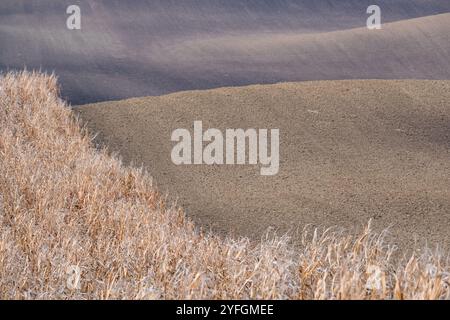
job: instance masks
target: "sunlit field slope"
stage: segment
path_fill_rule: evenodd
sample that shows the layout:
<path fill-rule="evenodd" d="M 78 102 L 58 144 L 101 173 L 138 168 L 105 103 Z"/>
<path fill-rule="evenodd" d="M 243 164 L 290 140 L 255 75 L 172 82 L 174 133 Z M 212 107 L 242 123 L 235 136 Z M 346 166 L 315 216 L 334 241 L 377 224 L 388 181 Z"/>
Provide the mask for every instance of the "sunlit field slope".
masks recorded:
<path fill-rule="evenodd" d="M 342 226 L 350 230 L 361 226 L 373 218 L 380 229 L 389 228 L 396 244 L 409 248 L 425 245 L 426 240 L 449 247 L 450 211 L 450 81 L 404 80 L 349 80 L 275 84 L 177 93 L 165 96 L 134 99 L 83 106 L 76 109 L 94 134 L 98 134 L 97 141 L 120 153 L 127 162 L 145 166 L 150 172 L 161 191 L 166 192 L 198 223 L 223 234 L 235 234 L 259 239 L 270 226 L 283 233 L 288 232 L 294 233 L 305 225 L 322 226 Z M 171 141 L 172 131 L 181 128 L 193 131 L 194 121 L 203 121 L 203 131 L 213 127 L 223 132 L 227 129 L 280 129 L 280 162 L 278 174 L 269 177 L 260 175 L 260 165 L 174 165 L 171 156 L 175 143 Z"/>

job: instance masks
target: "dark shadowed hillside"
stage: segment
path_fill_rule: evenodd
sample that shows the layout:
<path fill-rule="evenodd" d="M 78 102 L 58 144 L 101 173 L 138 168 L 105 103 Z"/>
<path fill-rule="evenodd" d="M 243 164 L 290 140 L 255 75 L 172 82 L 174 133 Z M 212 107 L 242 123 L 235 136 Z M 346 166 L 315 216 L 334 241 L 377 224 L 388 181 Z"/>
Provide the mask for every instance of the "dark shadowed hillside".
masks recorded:
<path fill-rule="evenodd" d="M 418 0 L 376 1 L 382 7 L 382 22 L 396 22 L 394 27 L 387 25 L 383 31 L 370 31 L 364 28 L 368 16 L 365 11 L 372 1 L 348 0 L 310 1 L 280 0 L 274 1 L 202 0 L 166 1 L 145 0 L 122 1 L 67 0 L 61 1 L 37 0 L 32 1 L 2 0 L 0 4 L 0 69 L 42 68 L 47 71 L 55 71 L 62 83 L 63 95 L 75 104 L 145 95 L 157 95 L 182 90 L 285 81 L 368 78 L 418 78 L 449 79 L 450 27 L 448 15 L 430 16 L 450 12 L 450 2 L 446 0 L 422 1 Z M 77 3 L 82 9 L 82 31 L 70 31 L 66 29 L 66 6 Z"/>

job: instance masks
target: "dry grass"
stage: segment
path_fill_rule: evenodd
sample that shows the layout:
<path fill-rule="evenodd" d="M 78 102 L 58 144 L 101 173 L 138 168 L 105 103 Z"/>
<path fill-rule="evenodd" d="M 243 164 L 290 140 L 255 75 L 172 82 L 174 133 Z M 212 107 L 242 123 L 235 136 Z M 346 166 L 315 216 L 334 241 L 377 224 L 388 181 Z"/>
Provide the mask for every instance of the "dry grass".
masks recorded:
<path fill-rule="evenodd" d="M 385 243 L 383 235 L 375 235 L 368 227 L 357 239 L 330 231 L 305 235 L 302 249 L 292 249 L 287 238 L 268 237 L 259 244 L 252 244 L 248 239 L 225 239 L 201 232 L 185 217 L 182 211 L 169 207 L 153 187 L 151 177 L 144 171 L 123 166 L 119 160 L 94 148 L 88 135 L 80 127 L 72 112 L 58 97 L 57 83 L 54 77 L 28 73 L 6 74 L 0 78 L 0 297 L 10 299 L 224 299 L 234 298 L 279 299 L 449 299 L 449 264 L 446 257 L 430 252 L 394 263 L 392 257 L 394 249 Z M 78 266 L 82 273 L 76 287 L 66 286 L 71 266 Z"/>

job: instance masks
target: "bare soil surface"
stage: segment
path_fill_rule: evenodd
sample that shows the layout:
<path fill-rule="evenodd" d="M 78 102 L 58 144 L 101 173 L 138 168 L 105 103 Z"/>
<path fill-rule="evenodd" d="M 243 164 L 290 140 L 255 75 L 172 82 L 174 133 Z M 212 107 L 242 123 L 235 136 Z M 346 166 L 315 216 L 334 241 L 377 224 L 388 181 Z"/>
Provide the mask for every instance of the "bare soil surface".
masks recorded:
<path fill-rule="evenodd" d="M 169 95 L 87 105 L 74 108 L 93 133 L 98 133 L 97 141 L 120 153 L 126 162 L 145 166 L 155 178 L 156 185 L 187 212 L 199 225 L 217 232 L 260 238 L 270 226 L 282 233 L 289 231 L 295 236 L 295 230 L 310 225 L 322 227 L 339 226 L 352 230 L 361 226 L 373 219 L 378 229 L 390 227 L 391 235 L 400 246 L 411 248 L 418 240 L 423 246 L 424 240 L 450 248 L 450 81 L 400 80 L 349 80 L 275 84 L 177 93 Z M 175 166 L 171 160 L 171 151 L 175 143 L 170 140 L 172 131 L 178 128 L 192 129 L 194 120 L 202 120 L 204 128 L 257 128 L 280 128 L 280 173 L 272 177 L 260 176 L 258 166 Z"/>

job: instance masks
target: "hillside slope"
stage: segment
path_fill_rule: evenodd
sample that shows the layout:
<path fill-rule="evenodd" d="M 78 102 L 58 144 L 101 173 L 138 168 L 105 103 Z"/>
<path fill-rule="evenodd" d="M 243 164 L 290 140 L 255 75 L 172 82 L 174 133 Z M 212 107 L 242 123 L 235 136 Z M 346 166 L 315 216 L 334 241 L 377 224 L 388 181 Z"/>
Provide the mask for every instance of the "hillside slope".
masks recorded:
<path fill-rule="evenodd" d="M 286 237 L 278 238 L 268 237 L 259 242 L 251 242 L 246 238 L 240 239 L 226 238 L 203 232 L 188 219 L 181 210 L 174 210 L 155 189 L 149 175 L 141 170 L 124 166 L 118 159 L 94 148 L 67 105 L 58 98 L 55 77 L 20 72 L 0 77 L 0 297 L 6 299 L 317 299 L 446 299 L 450 297 L 448 260 L 438 252 L 426 251 L 413 256 L 403 251 L 396 251 L 407 256 L 394 262 L 392 256 L 395 250 L 381 234 L 373 233 L 369 225 L 357 238 L 334 232 L 315 232 L 313 238 L 306 233 L 301 246 L 293 248 Z"/>
<path fill-rule="evenodd" d="M 162 192 L 168 191 L 195 221 L 224 233 L 230 232 L 259 238 L 267 227 L 274 227 L 283 232 L 307 225 L 326 226 L 340 225 L 349 228 L 362 225 L 373 218 L 381 229 L 392 226 L 392 234 L 400 245 L 412 247 L 416 238 L 449 246 L 450 208 L 450 81 L 388 80 L 351 80 L 277 84 L 273 85 L 186 92 L 163 96 L 87 105 L 75 108 L 92 131 L 99 134 L 98 140 L 118 152 L 128 162 L 146 165 Z M 202 120 L 204 129 L 249 128 L 280 128 L 280 173 L 273 177 L 262 177 L 255 166 L 175 166 L 171 160 L 171 149 L 176 144 L 170 141 L 172 131 L 179 128 L 191 129 L 195 120 Z"/>
<path fill-rule="evenodd" d="M 371 78 L 396 79 L 401 78 L 450 79 L 449 55 L 450 51 L 450 2 L 446 0 L 381 0 L 376 2 L 382 7 L 383 30 L 370 31 L 366 29 L 366 9 L 373 2 L 369 0 L 286 0 L 264 1 L 246 0 L 221 1 L 188 0 L 183 1 L 135 0 L 131 2 L 84 0 L 77 1 L 82 11 L 82 30 L 72 31 L 66 29 L 66 7 L 74 1 L 26 0 L 2 0 L 0 4 L 0 43 L 9 45 L 0 45 L 0 69 L 38 69 L 58 74 L 62 87 L 63 96 L 74 104 L 169 93 L 184 90 L 288 81 Z"/>

